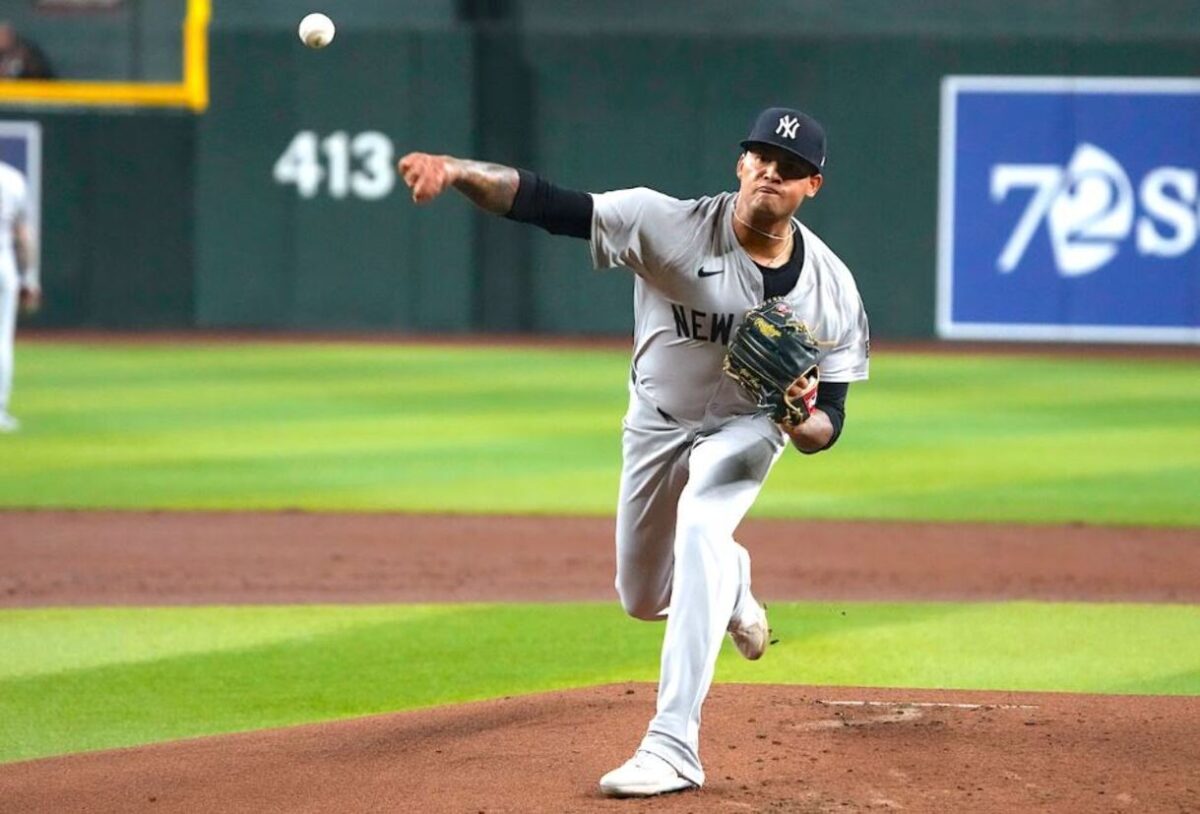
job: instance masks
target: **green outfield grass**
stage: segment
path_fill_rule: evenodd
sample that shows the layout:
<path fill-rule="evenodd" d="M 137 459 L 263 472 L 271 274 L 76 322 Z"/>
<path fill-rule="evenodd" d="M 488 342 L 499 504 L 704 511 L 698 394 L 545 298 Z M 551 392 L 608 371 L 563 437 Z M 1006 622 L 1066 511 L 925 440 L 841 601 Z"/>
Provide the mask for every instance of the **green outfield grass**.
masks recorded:
<path fill-rule="evenodd" d="M 469 349 L 377 344 L 298 344 L 136 345 L 20 342 L 13 411 L 25 422 L 22 433 L 0 437 L 0 507 L 280 509 L 612 514 L 629 354 L 617 351 L 493 347 Z M 834 451 L 810 458 L 791 453 L 781 461 L 753 512 L 758 516 L 1200 525 L 1200 362 L 877 353 L 871 382 L 852 387 L 846 435 Z"/>
<path fill-rule="evenodd" d="M 0 761 L 392 711 L 458 701 L 622 681 L 655 679 L 662 626 L 628 620 L 614 604 L 506 605 L 437 606 L 326 606 L 0 610 Z M 929 688 L 1035 690 L 1147 694 L 1200 694 L 1200 608 L 1186 606 L 1046 603 L 946 604 L 793 603 L 772 605 L 772 626 L 780 641 L 761 662 L 744 662 L 727 642 L 717 669 L 718 681 Z"/>

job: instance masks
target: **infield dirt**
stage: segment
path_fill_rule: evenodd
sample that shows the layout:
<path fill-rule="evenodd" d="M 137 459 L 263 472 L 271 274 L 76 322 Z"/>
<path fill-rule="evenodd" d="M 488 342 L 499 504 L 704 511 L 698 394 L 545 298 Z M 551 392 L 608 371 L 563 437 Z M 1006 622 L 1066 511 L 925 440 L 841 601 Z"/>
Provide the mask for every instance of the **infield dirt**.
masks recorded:
<path fill-rule="evenodd" d="M 0 574 L 0 606 L 518 601 L 615 601 L 612 519 L 384 514 L 0 511 L 4 561 Z M 1197 530 L 1109 527 L 747 520 L 737 535 L 753 554 L 755 593 L 768 601 L 837 599 L 886 601 L 1035 599 L 1095 601 L 1200 602 L 1200 534 Z"/>
<path fill-rule="evenodd" d="M 702 751 L 710 779 L 704 789 L 649 801 L 605 801 L 596 790 L 597 777 L 627 757 L 654 708 L 653 685 L 618 685 L 0 765 L 0 812 L 585 812 L 590 811 L 745 812 L 1200 812 L 1200 699 L 1190 698 L 716 685 L 706 705 Z M 0 576 L 0 606 L 231 603 L 612 600 L 611 520 L 380 515 L 10 512 L 0 514 L 5 560 Z M 756 592 L 769 599 L 1200 601 L 1200 551 L 1195 530 L 748 521 L 738 535 L 755 555 Z"/>

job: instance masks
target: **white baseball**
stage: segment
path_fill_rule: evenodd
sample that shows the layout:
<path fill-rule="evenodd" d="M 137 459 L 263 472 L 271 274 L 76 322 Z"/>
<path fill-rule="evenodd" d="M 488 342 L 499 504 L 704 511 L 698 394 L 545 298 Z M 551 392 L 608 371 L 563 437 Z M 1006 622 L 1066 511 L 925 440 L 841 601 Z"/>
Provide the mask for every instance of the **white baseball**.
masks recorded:
<path fill-rule="evenodd" d="M 335 25 L 329 17 L 321 13 L 310 13 L 301 20 L 299 27 L 299 37 L 308 47 L 316 49 L 325 47 L 332 41 L 335 35 Z"/>

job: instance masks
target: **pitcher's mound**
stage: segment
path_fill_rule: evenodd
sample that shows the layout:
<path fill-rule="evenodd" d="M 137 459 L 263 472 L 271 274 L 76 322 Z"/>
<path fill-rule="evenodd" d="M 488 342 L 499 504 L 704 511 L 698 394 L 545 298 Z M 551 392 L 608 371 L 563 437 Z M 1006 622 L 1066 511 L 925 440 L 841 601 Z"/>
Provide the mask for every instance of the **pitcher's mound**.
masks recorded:
<path fill-rule="evenodd" d="M 648 801 L 606 800 L 597 791 L 596 780 L 631 755 L 653 711 L 655 690 L 648 684 L 626 684 L 88 754 L 0 766 L 0 812 L 482 812 L 795 812 L 1200 811 L 1200 700 L 1184 698 L 717 685 L 706 704 L 702 750 L 709 781 L 703 789 Z"/>

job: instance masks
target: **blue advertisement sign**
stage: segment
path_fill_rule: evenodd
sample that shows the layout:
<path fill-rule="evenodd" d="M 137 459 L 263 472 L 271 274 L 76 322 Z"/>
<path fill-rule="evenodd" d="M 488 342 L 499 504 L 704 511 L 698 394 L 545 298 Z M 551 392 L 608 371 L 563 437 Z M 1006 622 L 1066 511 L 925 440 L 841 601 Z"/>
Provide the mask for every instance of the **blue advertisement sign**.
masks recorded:
<path fill-rule="evenodd" d="M 938 333 L 948 338 L 1200 343 L 1200 79 L 958 77 L 943 79 L 939 208 Z"/>

